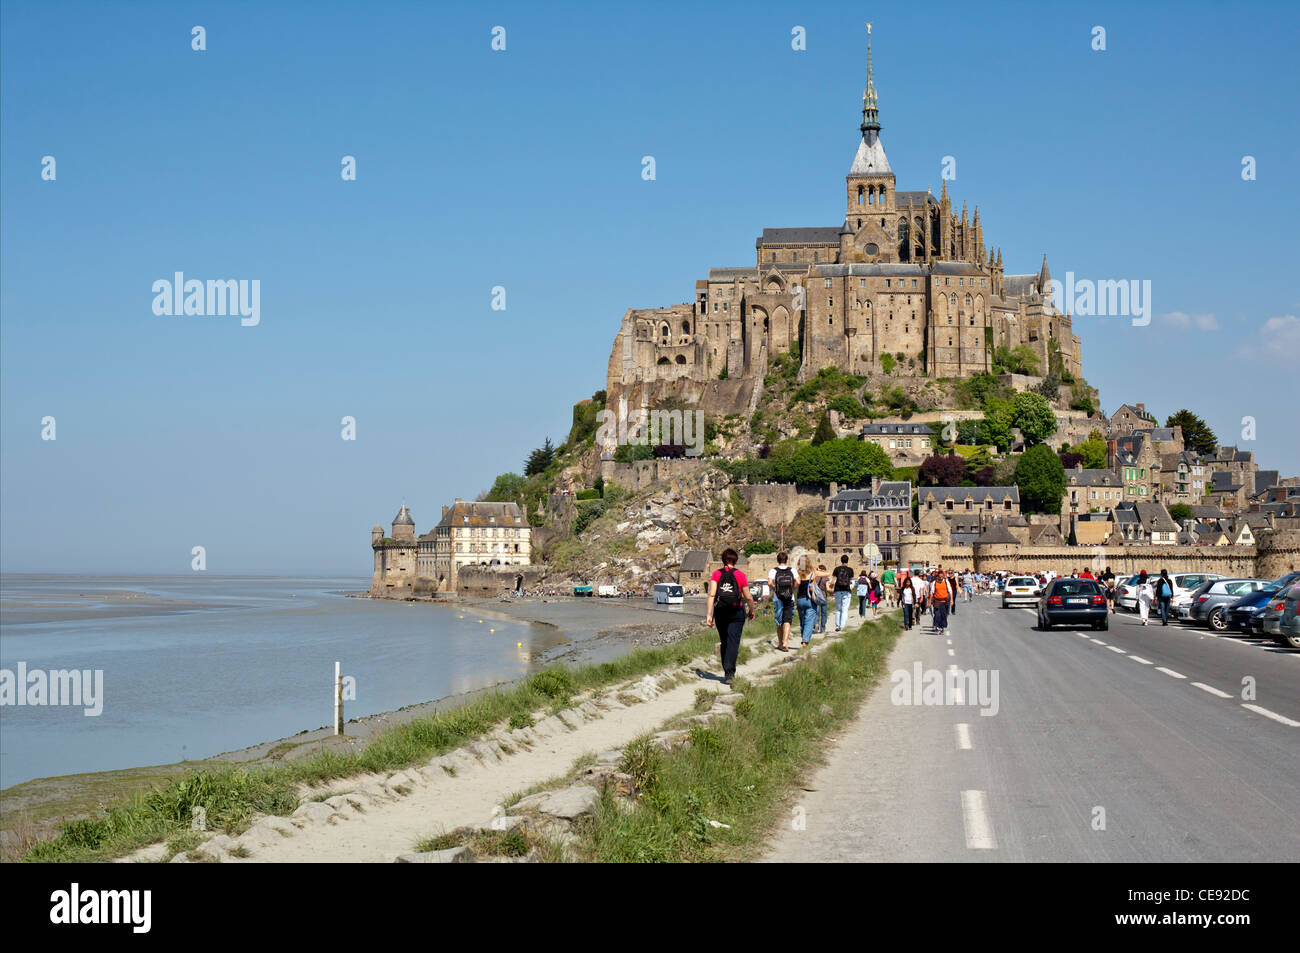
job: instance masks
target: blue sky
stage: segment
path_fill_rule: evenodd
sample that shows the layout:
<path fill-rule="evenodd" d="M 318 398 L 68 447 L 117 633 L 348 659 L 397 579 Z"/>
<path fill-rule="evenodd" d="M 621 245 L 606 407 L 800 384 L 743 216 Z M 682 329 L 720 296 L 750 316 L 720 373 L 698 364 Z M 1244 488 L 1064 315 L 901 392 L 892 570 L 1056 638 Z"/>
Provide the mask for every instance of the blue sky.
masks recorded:
<path fill-rule="evenodd" d="M 1162 418 L 1185 405 L 1206 417 L 1223 441 L 1254 449 L 1263 466 L 1300 473 L 1294 382 L 1300 335 L 1297 247 L 1296 5 L 1259 2 L 1226 14 L 1211 4 L 813 4 L 37 3 L 7 1 L 0 10 L 0 569 L 188 572 L 192 546 L 206 547 L 208 571 L 370 572 L 369 530 L 408 502 L 423 533 L 456 495 L 470 499 L 544 440 L 566 436 L 572 403 L 599 389 L 623 311 L 688 301 L 709 267 L 751 264 L 762 227 L 840 224 L 843 179 L 856 149 L 865 61 L 863 20 L 871 19 L 883 141 L 901 189 L 940 189 L 942 157 L 955 156 L 954 202 L 980 206 L 986 242 L 1002 246 L 1007 273 L 1035 272 L 1045 251 L 1055 277 L 1151 280 L 1155 318 L 1145 329 L 1118 318 L 1076 318 L 1087 374 L 1108 410 L 1141 399 Z M 155 316 L 152 283 L 180 271 L 190 278 L 260 280 L 260 325 L 244 328 L 237 317 Z M 357 180 L 341 180 L 342 156 L 356 156 Z M 340 439 L 344 415 L 356 417 L 357 441 Z M 507 310 L 490 310 L 495 285 L 507 288 Z M 1240 440 L 1243 416 L 1256 418 L 1256 441 Z M 192 26 L 206 28 L 206 51 L 191 50 Z M 656 157 L 657 180 L 641 179 L 643 155 Z M 506 51 L 490 50 L 495 25 L 506 27 Z M 57 440 L 40 439 L 44 416 L 56 418 Z M 807 50 L 791 50 L 793 27 L 806 28 Z M 1242 157 L 1255 157 L 1257 179 L 1242 180 Z M 1093 27 L 1106 28 L 1106 51 L 1092 50 Z M 45 155 L 56 158 L 56 180 L 41 179 Z"/>

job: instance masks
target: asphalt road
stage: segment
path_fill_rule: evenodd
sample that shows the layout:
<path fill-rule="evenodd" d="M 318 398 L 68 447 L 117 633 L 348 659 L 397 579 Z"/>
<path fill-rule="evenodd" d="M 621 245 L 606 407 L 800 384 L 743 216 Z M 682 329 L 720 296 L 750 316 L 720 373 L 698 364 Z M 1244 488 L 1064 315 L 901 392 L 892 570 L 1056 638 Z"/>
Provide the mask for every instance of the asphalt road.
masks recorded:
<path fill-rule="evenodd" d="M 889 663 L 891 674 L 956 670 L 985 675 L 985 716 L 971 683 L 930 705 L 899 678 L 882 683 L 792 807 L 790 821 L 769 846 L 769 861 L 1153 861 L 1243 862 L 1300 861 L 1300 653 L 1269 642 L 1224 636 L 1177 624 L 1140 626 L 1135 615 L 1112 615 L 1110 631 L 1095 632 L 1083 627 L 1037 631 L 1034 609 L 1002 609 L 996 596 L 961 604 L 945 636 L 919 626 L 902 636 Z"/>

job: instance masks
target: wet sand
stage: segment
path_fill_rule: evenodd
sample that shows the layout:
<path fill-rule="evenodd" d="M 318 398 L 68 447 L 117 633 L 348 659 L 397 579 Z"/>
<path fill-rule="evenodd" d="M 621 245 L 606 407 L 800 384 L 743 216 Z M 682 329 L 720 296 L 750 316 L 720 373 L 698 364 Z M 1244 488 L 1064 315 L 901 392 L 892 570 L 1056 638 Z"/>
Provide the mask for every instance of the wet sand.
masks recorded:
<path fill-rule="evenodd" d="M 0 849 L 11 847 L 24 832 L 36 831 L 46 837 L 61 821 L 90 815 L 126 794 L 142 791 L 201 768 L 227 764 L 260 765 L 298 759 L 322 750 L 357 751 L 387 728 L 461 705 L 485 692 L 507 689 L 516 683 L 512 679 L 474 692 L 450 696 L 348 721 L 343 737 L 335 737 L 330 725 L 308 728 L 288 737 L 269 741 L 195 761 L 34 779 L 0 791 Z M 689 597 L 683 606 L 657 606 L 649 599 L 581 599 L 570 597 L 540 597 L 521 599 L 461 600 L 456 604 L 482 618 L 506 619 L 555 627 L 571 639 L 569 644 L 546 657 L 546 664 L 578 665 L 610 660 L 636 648 L 673 643 L 698 629 L 703 617 L 703 599 Z M 113 591 L 122 601 L 131 602 L 130 596 Z"/>

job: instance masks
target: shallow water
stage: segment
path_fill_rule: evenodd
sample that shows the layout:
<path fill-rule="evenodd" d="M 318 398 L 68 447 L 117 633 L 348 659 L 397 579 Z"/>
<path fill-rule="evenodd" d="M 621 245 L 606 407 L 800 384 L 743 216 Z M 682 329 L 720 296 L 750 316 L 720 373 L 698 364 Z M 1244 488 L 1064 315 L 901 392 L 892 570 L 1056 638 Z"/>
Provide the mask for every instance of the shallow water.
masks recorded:
<path fill-rule="evenodd" d="M 346 718 L 364 716 L 479 689 L 526 675 L 558 655 L 590 657 L 612 654 L 596 636 L 601 628 L 640 615 L 631 608 L 582 600 L 536 613 L 558 624 L 519 622 L 488 604 L 459 606 L 344 598 L 369 586 L 367 578 L 300 578 L 249 576 L 78 577 L 7 575 L 0 582 L 0 668 L 15 672 L 20 661 L 30 670 L 103 670 L 103 711 L 89 718 L 80 707 L 5 705 L 0 711 L 0 788 L 38 777 L 199 759 L 332 723 L 334 660 L 356 681 L 356 699 L 345 703 Z"/>

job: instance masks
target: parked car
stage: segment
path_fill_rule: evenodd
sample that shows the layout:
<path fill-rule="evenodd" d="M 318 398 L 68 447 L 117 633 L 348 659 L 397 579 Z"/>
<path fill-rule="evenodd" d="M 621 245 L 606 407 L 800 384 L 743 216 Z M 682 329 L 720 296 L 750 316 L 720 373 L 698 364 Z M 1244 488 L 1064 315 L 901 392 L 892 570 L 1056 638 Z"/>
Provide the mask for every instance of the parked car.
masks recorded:
<path fill-rule="evenodd" d="M 1270 597 L 1300 581 L 1300 572 L 1294 572 L 1283 576 L 1258 590 L 1243 597 L 1229 607 L 1225 613 L 1229 630 L 1240 631 L 1247 635 L 1263 635 L 1262 630 L 1259 626 L 1259 616 Z"/>
<path fill-rule="evenodd" d="M 1233 603 L 1244 596 L 1257 591 L 1270 584 L 1267 580 L 1222 578 L 1205 582 L 1192 593 L 1188 603 L 1179 609 L 1179 618 L 1200 625 L 1206 625 L 1215 632 L 1222 632 L 1228 629 L 1227 611 Z"/>
<path fill-rule="evenodd" d="M 1035 604 L 1041 593 L 1042 587 L 1036 578 L 1028 576 L 1017 576 L 1009 579 L 1004 587 L 1002 597 L 1002 608 L 1007 609 L 1013 602 Z"/>
<path fill-rule="evenodd" d="M 1038 625 L 1041 630 L 1050 630 L 1054 624 L 1089 624 L 1092 628 L 1104 630 L 1109 628 L 1109 615 L 1104 590 L 1097 581 L 1077 578 L 1058 578 L 1049 583 L 1041 595 L 1038 604 Z"/>
<path fill-rule="evenodd" d="M 1116 606 L 1133 612 L 1137 612 L 1137 586 L 1138 574 L 1116 577 Z"/>
<path fill-rule="evenodd" d="M 1265 634 L 1271 636 L 1278 644 L 1295 649 L 1300 649 L 1300 583 L 1296 583 L 1271 598 L 1261 613 L 1261 626 Z"/>
<path fill-rule="evenodd" d="M 1190 605 L 1192 594 L 1202 585 L 1207 582 L 1224 578 L 1222 574 L 1216 573 L 1173 573 L 1170 577 L 1174 585 L 1174 590 L 1170 604 L 1170 616 L 1176 618 L 1185 618 L 1185 612 Z"/>

